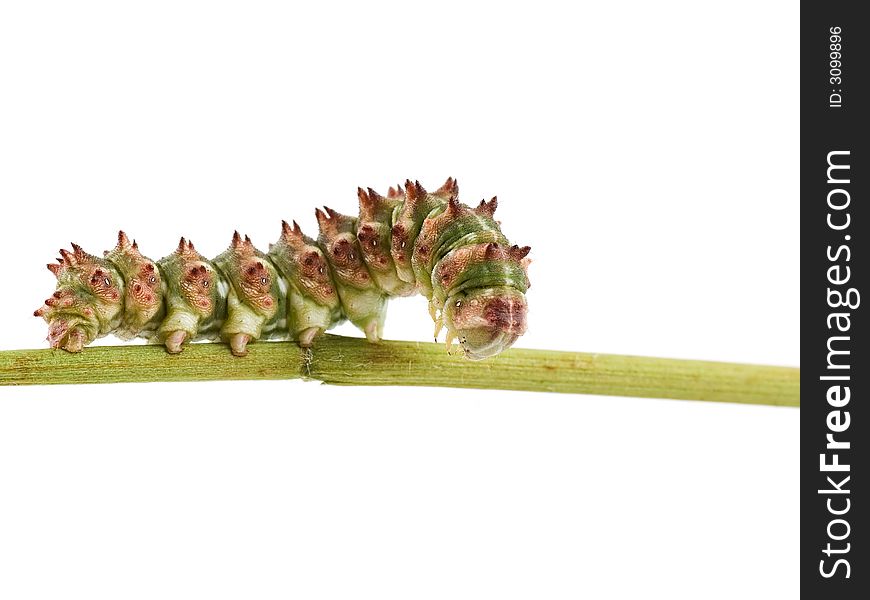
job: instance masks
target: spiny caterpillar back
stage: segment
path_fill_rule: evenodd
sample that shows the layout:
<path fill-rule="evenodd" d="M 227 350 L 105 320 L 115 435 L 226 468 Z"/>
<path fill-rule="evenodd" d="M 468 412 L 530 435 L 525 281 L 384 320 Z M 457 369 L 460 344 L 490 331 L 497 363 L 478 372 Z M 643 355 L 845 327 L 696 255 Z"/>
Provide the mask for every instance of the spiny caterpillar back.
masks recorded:
<path fill-rule="evenodd" d="M 448 350 L 457 338 L 468 358 L 479 359 L 496 355 L 514 343 L 526 330 L 529 247 L 511 246 L 493 217 L 498 202 L 495 197 L 472 208 L 458 202 L 458 183 L 450 177 L 442 187 L 430 194 L 417 182 L 406 181 L 404 188 L 390 188 L 386 197 L 359 187 L 359 217 L 348 217 L 329 208 L 315 210 L 320 232 L 316 240 L 303 234 L 298 224 L 283 222 L 280 238 L 264 253 L 255 248 L 249 238 L 235 233 L 228 249 L 211 261 L 199 254 L 191 242 L 182 237 L 176 251 L 157 262 L 150 259 L 121 231 L 116 247 L 99 257 L 86 253 L 76 243 L 48 268 L 58 277 L 56 290 L 34 314 L 48 322 L 50 347 L 77 352 L 98 337 L 112 333 L 125 340 L 140 337 L 163 344 L 170 353 L 180 353 L 185 343 L 199 339 L 219 339 L 229 344 L 234 355 L 244 356 L 250 342 L 261 339 L 292 339 L 309 348 L 317 336 L 346 319 L 361 329 L 371 343 L 381 340 L 388 298 L 423 293 L 429 300 L 430 313 L 436 324 L 435 337 L 446 327 Z"/>

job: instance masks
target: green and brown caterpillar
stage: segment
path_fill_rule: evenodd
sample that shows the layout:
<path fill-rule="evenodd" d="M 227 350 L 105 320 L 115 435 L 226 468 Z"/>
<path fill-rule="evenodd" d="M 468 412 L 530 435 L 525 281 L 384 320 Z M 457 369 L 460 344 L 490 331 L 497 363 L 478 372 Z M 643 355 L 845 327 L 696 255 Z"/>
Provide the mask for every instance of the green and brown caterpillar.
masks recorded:
<path fill-rule="evenodd" d="M 430 313 L 436 324 L 435 337 L 446 327 L 448 350 L 457 339 L 469 359 L 480 359 L 495 355 L 512 345 L 526 330 L 529 248 L 509 244 L 493 217 L 498 202 L 495 197 L 472 208 L 458 202 L 458 183 L 450 177 L 442 187 L 430 194 L 417 182 L 406 181 L 404 187 L 390 188 L 386 197 L 358 187 L 359 217 L 347 217 L 328 208 L 315 210 L 320 232 L 317 240 L 304 236 L 298 224 L 283 222 L 280 239 L 264 253 L 256 249 L 249 238 L 235 233 L 228 249 L 211 261 L 199 254 L 192 243 L 182 237 L 176 251 L 157 262 L 145 257 L 122 231 L 115 247 L 101 258 L 84 252 L 76 243 L 48 268 L 57 278 L 56 292 L 33 314 L 47 321 L 49 346 L 76 353 L 96 338 L 112 333 L 125 340 L 140 337 L 163 344 L 170 353 L 179 353 L 185 343 L 200 339 L 219 339 L 229 344 L 233 354 L 244 356 L 249 343 L 262 339 L 292 339 L 309 348 L 318 335 L 346 319 L 361 329 L 371 343 L 381 340 L 388 298 L 421 292 L 429 299 Z"/>

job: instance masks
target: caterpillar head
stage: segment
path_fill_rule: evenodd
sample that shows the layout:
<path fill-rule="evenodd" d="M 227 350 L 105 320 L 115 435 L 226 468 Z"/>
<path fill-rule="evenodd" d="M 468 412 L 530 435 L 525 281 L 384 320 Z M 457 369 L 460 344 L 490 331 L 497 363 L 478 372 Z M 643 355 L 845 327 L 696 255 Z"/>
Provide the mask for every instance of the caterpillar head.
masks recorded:
<path fill-rule="evenodd" d="M 83 346 L 116 327 L 122 313 L 125 287 L 121 275 L 113 264 L 107 260 L 86 253 L 76 244 L 72 244 L 73 252 L 62 249 L 57 263 L 47 265 L 49 270 L 58 278 L 55 293 L 38 309 L 34 312 L 34 316 L 41 317 L 49 324 L 48 338 L 51 348 L 61 348 L 71 352 L 80 352 Z"/>
<path fill-rule="evenodd" d="M 526 330 L 527 306 L 524 295 L 514 288 L 479 288 L 453 301 L 446 311 L 446 319 L 451 322 L 451 326 L 467 358 L 474 360 L 484 359 L 498 354 L 510 347 Z"/>
<path fill-rule="evenodd" d="M 526 331 L 528 310 L 525 293 L 529 286 L 527 274 L 529 247 L 507 246 L 496 243 L 483 243 L 458 249 L 440 262 L 433 273 L 433 313 L 442 305 L 439 327 L 444 326 L 448 331 L 448 345 L 455 337 L 468 358 L 476 360 L 496 355 L 509 347 Z"/>
<path fill-rule="evenodd" d="M 161 274 L 154 261 L 142 255 L 135 241 L 131 242 L 123 231 L 119 231 L 117 244 L 113 250 L 104 253 L 105 258 L 118 268 L 127 284 L 124 296 L 124 310 L 122 326 L 116 334 L 123 339 L 131 339 L 144 329 L 147 323 L 156 317 L 163 307 L 163 284 Z"/>

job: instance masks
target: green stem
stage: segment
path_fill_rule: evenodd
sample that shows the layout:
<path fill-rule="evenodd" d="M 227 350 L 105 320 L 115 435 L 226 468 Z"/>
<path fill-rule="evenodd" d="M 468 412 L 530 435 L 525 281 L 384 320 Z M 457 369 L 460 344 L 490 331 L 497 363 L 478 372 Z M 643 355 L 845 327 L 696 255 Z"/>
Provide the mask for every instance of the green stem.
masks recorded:
<path fill-rule="evenodd" d="M 494 358 L 476 362 L 455 354 L 448 355 L 441 344 L 405 342 L 371 344 L 361 339 L 329 335 L 319 338 L 313 350 L 305 350 L 290 342 L 252 343 L 248 357 L 234 358 L 224 344 L 196 344 L 188 346 L 181 355 L 170 355 L 160 346 L 111 346 L 89 347 L 77 355 L 54 349 L 0 351 L 0 385 L 17 385 L 218 380 L 311 379 L 337 385 L 392 385 L 495 389 L 730 402 L 798 407 L 800 403 L 800 370 L 792 368 L 728 363 L 524 349 L 511 349 Z"/>

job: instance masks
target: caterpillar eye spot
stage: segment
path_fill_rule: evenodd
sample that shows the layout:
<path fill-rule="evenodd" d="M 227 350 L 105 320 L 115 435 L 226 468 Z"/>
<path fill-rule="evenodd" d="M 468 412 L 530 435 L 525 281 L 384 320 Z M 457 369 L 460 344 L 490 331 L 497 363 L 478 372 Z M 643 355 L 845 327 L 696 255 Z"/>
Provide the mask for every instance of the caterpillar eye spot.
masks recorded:
<path fill-rule="evenodd" d="M 207 280 L 203 280 L 202 283 L 202 285 L 204 288 L 208 288 L 210 284 L 211 283 Z"/>
<path fill-rule="evenodd" d="M 268 281 L 266 277 L 262 277 L 260 280 L 260 283 L 263 285 L 267 285 Z"/>
<path fill-rule="evenodd" d="M 149 285 L 150 284 L 152 284 L 156 283 L 156 277 L 152 275 L 148 280 Z"/>
<path fill-rule="evenodd" d="M 103 280 L 103 282 L 106 287 L 110 287 L 111 286 L 111 282 L 109 278 L 107 277 L 106 276 Z"/>
<path fill-rule="evenodd" d="M 323 274 L 324 272 L 324 268 L 325 267 L 322 266 L 318 267 L 318 272 L 319 274 Z"/>
<path fill-rule="evenodd" d="M 460 307 L 462 306 L 462 301 L 460 300 L 455 303 L 455 307 L 459 308 Z"/>
<path fill-rule="evenodd" d="M 403 239 L 400 243 L 400 248 L 404 249 L 406 245 L 406 243 Z"/>
<path fill-rule="evenodd" d="M 376 247 L 378 246 L 378 241 L 375 239 L 374 238 L 371 242 L 371 247 L 375 248 Z"/>

